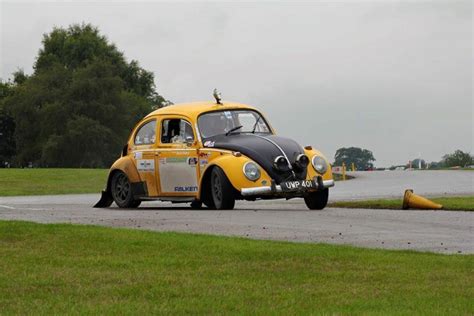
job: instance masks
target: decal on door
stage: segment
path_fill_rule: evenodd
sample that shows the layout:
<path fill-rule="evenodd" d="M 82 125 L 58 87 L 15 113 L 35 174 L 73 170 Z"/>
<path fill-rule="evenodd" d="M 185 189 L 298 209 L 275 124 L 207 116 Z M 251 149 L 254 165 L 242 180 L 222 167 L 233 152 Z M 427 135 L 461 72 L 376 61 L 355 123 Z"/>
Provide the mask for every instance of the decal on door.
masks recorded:
<path fill-rule="evenodd" d="M 134 158 L 137 159 L 142 159 L 142 152 L 134 152 Z"/>
<path fill-rule="evenodd" d="M 198 161 L 198 157 L 170 157 L 166 158 L 159 158 L 159 163 L 160 183 L 162 192 L 192 193 L 198 192 L 196 168 Z"/>
<path fill-rule="evenodd" d="M 198 188 L 197 186 L 188 186 L 184 187 L 180 186 L 178 186 L 174 188 L 175 193 L 176 192 L 197 192 Z"/>
<path fill-rule="evenodd" d="M 196 157 L 189 157 L 187 161 L 190 166 L 193 166 L 197 165 L 198 162 L 198 158 Z"/>
<path fill-rule="evenodd" d="M 155 161 L 152 159 L 141 159 L 137 160 L 137 167 L 138 171 L 154 171 L 155 169 Z"/>

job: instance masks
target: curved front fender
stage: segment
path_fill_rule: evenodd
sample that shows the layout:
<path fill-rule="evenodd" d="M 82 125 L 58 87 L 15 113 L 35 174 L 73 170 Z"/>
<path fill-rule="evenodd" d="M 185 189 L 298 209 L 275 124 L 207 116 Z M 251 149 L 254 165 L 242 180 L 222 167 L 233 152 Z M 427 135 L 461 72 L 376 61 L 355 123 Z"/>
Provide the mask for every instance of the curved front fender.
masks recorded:
<path fill-rule="evenodd" d="M 308 157 L 310 159 L 310 163 L 308 166 L 308 178 L 312 179 L 316 176 L 320 176 L 320 174 L 316 172 L 312 166 L 311 160 L 314 155 L 317 155 L 322 157 L 326 160 L 327 164 L 327 170 L 322 176 L 324 181 L 325 180 L 329 180 L 333 179 L 332 171 L 331 166 L 329 162 L 325 156 L 319 151 L 314 149 L 310 149 L 310 150 L 305 149 L 305 153 Z"/>
<path fill-rule="evenodd" d="M 234 188 L 240 192 L 242 188 L 257 187 L 264 185 L 270 185 L 271 181 L 270 177 L 264 169 L 259 166 L 260 168 L 261 175 L 259 179 L 255 181 L 251 181 L 247 179 L 243 172 L 243 167 L 246 162 L 254 161 L 247 157 L 243 156 L 237 157 L 231 154 L 226 154 L 215 158 L 212 160 L 204 171 L 203 175 L 201 176 L 199 188 L 201 188 L 199 195 L 201 195 L 202 189 L 205 184 L 204 181 L 208 181 L 208 176 L 213 167 L 217 166 L 221 168 L 224 172 Z"/>

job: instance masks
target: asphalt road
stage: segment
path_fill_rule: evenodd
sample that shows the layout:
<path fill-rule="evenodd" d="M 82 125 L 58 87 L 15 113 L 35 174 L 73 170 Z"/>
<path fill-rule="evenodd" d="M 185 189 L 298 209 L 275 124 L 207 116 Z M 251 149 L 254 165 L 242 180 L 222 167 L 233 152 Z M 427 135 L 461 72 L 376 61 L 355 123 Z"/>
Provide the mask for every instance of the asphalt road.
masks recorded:
<path fill-rule="evenodd" d="M 99 198 L 98 194 L 78 195 L 9 197 L 0 198 L 0 220 L 25 220 L 43 223 L 77 223 L 165 231 L 195 232 L 221 235 L 240 236 L 249 238 L 283 240 L 305 242 L 319 242 L 391 249 L 406 249 L 447 253 L 474 253 L 474 212 L 432 211 L 359 210 L 330 208 L 320 211 L 308 211 L 302 201 L 298 199 L 287 201 L 282 200 L 250 202 L 238 202 L 234 211 L 190 210 L 186 205 L 157 202 L 146 202 L 137 210 L 126 210 L 113 207 L 106 209 L 95 209 L 91 207 Z M 357 179 L 337 183 L 330 194 L 332 200 L 353 199 L 401 196 L 405 188 L 413 188 L 416 193 L 434 195 L 474 194 L 473 176 L 474 172 L 452 171 L 427 172 L 369 172 L 357 174 Z"/>

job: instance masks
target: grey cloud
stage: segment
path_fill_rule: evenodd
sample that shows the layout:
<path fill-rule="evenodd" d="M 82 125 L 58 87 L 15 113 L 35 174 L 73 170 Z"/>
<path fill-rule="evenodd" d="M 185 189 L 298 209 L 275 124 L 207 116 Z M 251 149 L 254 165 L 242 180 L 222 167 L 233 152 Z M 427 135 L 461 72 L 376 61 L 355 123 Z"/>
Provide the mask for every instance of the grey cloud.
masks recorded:
<path fill-rule="evenodd" d="M 292 137 L 304 144 L 314 144 L 331 158 L 338 147 L 351 145 L 360 146 L 373 150 L 379 166 L 402 163 L 421 154 L 427 160 L 439 160 L 442 154 L 459 149 L 473 151 L 472 58 L 472 5 L 470 1 L 355 2 L 275 3 L 129 3 L 23 3 L 1 2 L 1 78 L 7 78 L 18 66 L 30 72 L 43 34 L 50 31 L 53 26 L 66 26 L 72 23 L 89 22 L 96 25 L 131 59 L 137 59 L 146 68 L 155 72 L 159 91 L 167 98 L 176 102 L 210 99 L 213 87 L 219 88 L 226 99 L 252 104 L 264 110 L 279 133 Z"/>

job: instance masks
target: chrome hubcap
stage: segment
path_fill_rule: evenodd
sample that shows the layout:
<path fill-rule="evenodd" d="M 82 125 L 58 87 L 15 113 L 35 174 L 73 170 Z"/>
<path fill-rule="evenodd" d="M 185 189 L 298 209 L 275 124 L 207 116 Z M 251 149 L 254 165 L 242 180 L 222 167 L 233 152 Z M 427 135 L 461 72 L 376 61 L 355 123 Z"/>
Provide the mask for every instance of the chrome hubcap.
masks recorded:
<path fill-rule="evenodd" d="M 123 202 L 126 200 L 128 195 L 129 195 L 130 189 L 130 184 L 127 178 L 124 174 L 120 174 L 117 179 L 115 188 L 114 193 L 115 198 L 120 201 Z"/>

